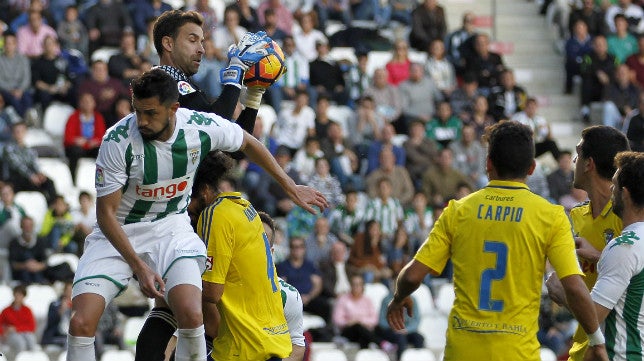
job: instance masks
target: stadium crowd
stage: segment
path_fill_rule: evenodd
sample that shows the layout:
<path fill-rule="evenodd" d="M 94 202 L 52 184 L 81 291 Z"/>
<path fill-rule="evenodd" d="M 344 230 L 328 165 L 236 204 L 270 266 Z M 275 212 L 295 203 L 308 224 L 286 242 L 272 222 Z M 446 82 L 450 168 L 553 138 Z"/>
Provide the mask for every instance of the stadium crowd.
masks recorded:
<path fill-rule="evenodd" d="M 538 168 L 528 181 L 531 190 L 568 210 L 587 199 L 585 192 L 573 188 L 572 151 L 560 149 L 546 119 L 539 114 L 538 100 L 516 81 L 512 70 L 504 65 L 503 56 L 490 50 L 490 35 L 475 31 L 473 13 L 463 13 L 461 26 L 449 32 L 443 7 L 436 0 L 346 1 L 283 0 L 235 1 L 219 13 L 205 0 L 197 0 L 184 8 L 198 11 L 205 18 L 205 53 L 194 81 L 214 99 L 220 94 L 219 72 L 225 65 L 227 49 L 248 31 L 265 30 L 284 50 L 288 72 L 266 92 L 253 134 L 264 143 L 291 178 L 321 191 L 332 206 L 313 216 L 295 205 L 272 178 L 255 164 L 239 160 L 234 175 L 219 188 L 243 191 L 256 208 L 270 214 L 278 223 L 274 258 L 279 275 L 301 292 L 305 312 L 322 317 L 326 325 L 309 331 L 313 341 L 356 342 L 361 348 L 378 347 L 399 356 L 408 344 L 421 348 L 424 340 L 416 331 L 403 338 L 389 328 L 383 314 L 362 294 L 365 283 L 381 283 L 388 286 L 424 241 L 447 201 L 464 196 L 487 185 L 483 128 L 507 118 L 532 127 L 537 157 L 550 152 L 558 167 L 551 169 Z M 15 352 L 35 347 L 36 343 L 64 345 L 65 320 L 69 320 L 70 284 L 64 283 L 62 295 L 52 303 L 45 325 L 39 325 L 42 339 L 36 340 L 36 323 L 27 321 L 31 312 L 23 304 L 27 285 L 70 281 L 73 268 L 47 261 L 53 254 L 63 253 L 82 254 L 83 241 L 95 222 L 93 189 L 82 189 L 72 198 L 55 187 L 56 179 L 41 168 L 40 158 L 54 157 L 66 162 L 76 185 L 80 158 L 95 158 L 105 130 L 131 111 L 129 81 L 158 63 L 158 56 L 150 38 L 155 18 L 174 7 L 160 0 L 99 1 L 13 0 L 1 5 L 0 106 L 0 269 L 5 283 L 13 285 L 14 303 L 0 314 L 0 342 Z M 644 9 L 628 0 L 595 2 L 586 0 L 571 5 L 567 30 L 564 92 L 572 92 L 575 77 L 581 77 L 581 118 L 589 122 L 592 103 L 601 102 L 604 122 L 625 132 L 633 150 L 644 150 L 644 35 Z M 543 296 L 540 341 L 561 356 L 573 332 L 570 315 Z M 62 103 L 75 109 L 64 122 L 64 135 L 55 146 L 29 146 L 27 137 L 30 131 L 41 127 L 48 108 Z M 148 304 L 137 295 L 110 307 L 100 328 L 106 342 L 122 342 L 119 336 L 123 315 L 140 316 Z M 16 194 L 31 191 L 41 192 L 49 207 L 40 220 L 28 216 L 31 205 L 15 202 Z M 392 49 L 385 67 L 368 69 L 371 51 Z M 379 35 L 383 27 L 399 35 L 393 40 Z M 331 33 L 332 21 L 341 22 L 345 29 Z M 426 280 L 435 296 L 440 282 Z M 419 319 L 411 320 L 410 331 L 418 327 Z M 450 281 L 449 267 L 440 278 Z M 350 54 L 332 51 L 352 47 Z M 362 34 L 359 42 L 351 34 Z"/>

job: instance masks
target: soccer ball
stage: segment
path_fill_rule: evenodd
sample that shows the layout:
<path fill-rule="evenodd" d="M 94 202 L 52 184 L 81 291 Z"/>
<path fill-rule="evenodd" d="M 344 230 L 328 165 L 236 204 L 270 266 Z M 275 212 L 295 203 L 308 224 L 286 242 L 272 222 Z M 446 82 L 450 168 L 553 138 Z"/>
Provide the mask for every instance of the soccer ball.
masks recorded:
<path fill-rule="evenodd" d="M 274 48 L 276 54 L 269 54 L 253 65 L 245 72 L 243 83 L 248 87 L 268 87 L 276 82 L 286 71 L 286 67 L 284 62 L 285 58 L 282 50 L 278 44 L 273 40 L 272 43 L 266 45 Z"/>

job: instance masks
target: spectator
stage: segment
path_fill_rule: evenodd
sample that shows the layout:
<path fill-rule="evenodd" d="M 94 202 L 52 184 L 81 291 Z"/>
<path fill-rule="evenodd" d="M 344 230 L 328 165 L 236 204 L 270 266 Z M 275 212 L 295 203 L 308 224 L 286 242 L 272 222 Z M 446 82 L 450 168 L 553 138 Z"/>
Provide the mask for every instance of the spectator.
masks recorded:
<path fill-rule="evenodd" d="M 237 44 L 247 31 L 246 29 L 239 25 L 239 14 L 234 8 L 227 8 L 224 13 L 224 17 L 223 26 L 217 27 L 212 31 L 212 39 L 217 52 L 219 54 L 218 59 L 224 62 L 227 58 L 227 52 L 230 45 Z"/>
<path fill-rule="evenodd" d="M 4 45 L 3 52 L 0 56 L 0 93 L 8 105 L 13 107 L 20 116 L 24 116 L 26 112 L 32 105 L 33 101 L 31 91 L 31 71 L 29 59 L 17 51 L 17 39 L 15 34 L 9 33 L 4 33 Z"/>
<path fill-rule="evenodd" d="M 624 116 L 625 116 L 637 107 L 639 99 L 640 89 L 631 82 L 629 67 L 624 64 L 619 64 L 616 69 L 614 77 L 608 86 L 604 89 L 604 93 L 602 97 L 603 102 L 603 124 L 614 127 L 618 129 L 622 129 Z"/>
<path fill-rule="evenodd" d="M 441 205 L 455 196 L 458 186 L 463 183 L 467 184 L 473 188 L 468 177 L 454 168 L 453 161 L 453 151 L 449 148 L 444 148 L 439 152 L 438 163 L 438 167 L 427 170 L 423 175 L 422 180 L 422 188 L 423 192 L 430 201 L 432 205 Z"/>
<path fill-rule="evenodd" d="M 289 35 L 291 35 L 293 27 L 293 16 L 291 11 L 283 4 L 281 0 L 263 0 L 259 5 L 256 10 L 258 17 L 259 25 L 265 26 L 265 20 L 264 16 L 266 8 L 272 8 L 277 16 L 278 22 L 278 27 L 282 29 Z M 311 53 L 309 53 L 302 53 L 307 55 Z M 299 43 L 297 40 L 295 44 Z M 305 17 L 303 13 L 303 18 Z"/>
<path fill-rule="evenodd" d="M 405 26 L 409 27 L 411 24 L 411 14 L 414 8 L 417 4 L 417 2 L 413 0 L 391 0 L 386 3 L 380 2 L 380 6 L 383 6 L 383 10 L 375 15 L 375 22 L 380 26 L 389 26 L 390 21 L 395 21 L 400 23 Z"/>
<path fill-rule="evenodd" d="M 220 51 L 215 46 L 212 39 L 206 39 L 204 42 L 204 54 L 201 60 L 198 72 L 192 76 L 192 80 L 212 99 L 218 98 L 222 91 L 222 85 L 219 81 L 220 70 L 224 68 L 224 64 L 218 57 Z"/>
<path fill-rule="evenodd" d="M 328 132 L 327 133 L 328 128 L 332 121 L 328 115 L 330 104 L 330 100 L 327 95 L 323 95 L 318 97 L 317 101 L 317 105 L 315 109 L 316 114 L 315 123 L 315 135 L 321 142 L 325 140 Z"/>
<path fill-rule="evenodd" d="M 644 94 L 640 94 L 638 106 L 637 110 L 627 117 L 627 119 L 625 122 L 625 132 L 630 144 L 632 150 L 641 152 L 644 151 Z"/>
<path fill-rule="evenodd" d="M 570 38 L 566 39 L 565 50 L 565 65 L 566 75 L 564 91 L 567 94 L 572 94 L 573 78 L 581 75 L 581 66 L 584 56 L 591 51 L 591 47 L 592 39 L 588 32 L 588 26 L 582 19 L 577 20 L 572 29 Z"/>
<path fill-rule="evenodd" d="M 391 60 L 386 64 L 385 69 L 387 70 L 388 78 L 388 83 L 394 86 L 397 86 L 401 83 L 409 78 L 410 74 L 411 61 L 409 58 L 408 43 L 402 39 L 397 39 L 394 43 L 394 47 Z"/>
<path fill-rule="evenodd" d="M 550 197 L 549 187 L 547 181 L 545 171 L 541 165 L 537 164 L 532 174 L 529 175 L 527 179 L 526 184 L 530 190 L 532 192 L 546 199 L 552 203 L 554 203 L 557 201 Z"/>
<path fill-rule="evenodd" d="M 366 90 L 364 94 L 371 97 L 375 104 L 377 113 L 388 123 L 395 122 L 400 117 L 402 110 L 402 99 L 398 88 L 390 85 L 387 81 L 388 75 L 386 69 L 382 68 L 374 70 L 373 81 L 370 87 Z"/>
<path fill-rule="evenodd" d="M 433 140 L 443 148 L 448 147 L 451 142 L 460 140 L 462 135 L 461 135 L 463 123 L 458 117 L 452 114 L 452 110 L 450 104 L 446 101 L 439 102 L 438 110 L 435 116 L 426 126 L 426 135 L 428 138 Z"/>
<path fill-rule="evenodd" d="M 279 112 L 278 117 L 273 133 L 278 144 L 288 147 L 292 155 L 303 146 L 307 137 L 314 135 L 315 127 L 315 111 L 308 105 L 309 101 L 309 95 L 304 91 L 298 91 L 295 100 L 295 106 L 291 109 L 285 109 Z"/>
<path fill-rule="evenodd" d="M 407 170 L 404 166 L 396 165 L 396 159 L 391 147 L 383 147 L 379 156 L 379 167 L 372 171 L 366 178 L 366 186 L 369 197 L 374 198 L 378 195 L 380 181 L 385 178 L 389 180 L 392 189 L 391 192 L 392 197 L 400 201 L 401 205 L 406 205 L 410 203 L 414 193 L 414 186 Z"/>
<path fill-rule="evenodd" d="M 331 214 L 329 215 L 330 229 L 341 241 L 350 246 L 355 242 L 353 238 L 364 221 L 364 208 L 359 206 L 359 201 L 358 192 L 354 189 L 348 189 L 345 193 L 345 200 L 344 204 L 339 205 L 334 209 L 331 210 Z"/>
<path fill-rule="evenodd" d="M 270 214 L 274 216 L 282 216 L 282 217 L 292 211 L 295 205 L 290 199 L 288 195 L 276 181 L 266 173 L 262 173 L 260 183 L 266 182 L 267 186 L 268 192 L 262 192 L 265 196 L 261 198 L 263 201 L 264 209 Z M 275 158 L 277 162 L 292 179 L 298 184 L 302 183 L 296 170 L 295 170 L 291 161 L 292 157 L 291 152 L 286 146 L 278 146 L 275 152 Z"/>
<path fill-rule="evenodd" d="M 425 123 L 429 122 L 435 113 L 437 103 L 443 100 L 443 94 L 433 79 L 425 74 L 422 65 L 417 63 L 412 63 L 410 69 L 410 75 L 408 79 L 400 84 L 399 91 L 402 101 L 402 112 L 405 122 L 401 124 L 400 133 L 404 134 L 408 134 L 408 124 L 413 120 L 421 120 Z"/>
<path fill-rule="evenodd" d="M 11 182 L 14 186 L 16 192 L 25 191 L 38 191 L 44 194 L 45 198 L 50 202 L 54 199 L 56 192 L 53 181 L 46 176 L 41 172 L 37 162 L 37 154 L 35 150 L 26 146 L 25 141 L 27 130 L 26 122 L 18 122 L 12 128 L 12 134 L 13 138 L 11 142 L 7 143 L 2 154 L 3 174 L 2 180 Z"/>
<path fill-rule="evenodd" d="M 632 81 L 640 88 L 644 88 L 644 35 L 639 35 L 637 40 L 638 44 L 638 51 L 634 54 L 627 58 L 625 63 L 629 68 L 632 73 Z"/>
<path fill-rule="evenodd" d="M 371 76 L 367 73 L 368 55 L 368 51 L 363 49 L 358 49 L 354 52 L 357 58 L 357 64 L 350 64 L 348 68 L 344 73 L 345 83 L 349 97 L 349 101 L 348 105 L 353 109 L 354 109 L 367 88 L 368 88 L 372 81 Z"/>
<path fill-rule="evenodd" d="M 389 148 L 393 153 L 395 157 L 395 165 L 404 166 L 405 164 L 406 157 L 404 148 L 394 144 L 393 142 L 396 132 L 392 124 L 385 124 L 382 129 L 380 139 L 372 142 L 369 147 L 367 153 L 368 166 L 367 169 L 367 174 L 370 173 L 380 167 L 380 153 L 385 148 Z"/>
<path fill-rule="evenodd" d="M 341 21 L 346 27 L 350 26 L 351 20 L 351 8 L 350 6 L 353 1 L 345 0 L 327 0 L 325 1 L 316 1 L 315 9 L 317 10 L 319 25 L 319 29 L 326 29 L 327 22 L 329 19 Z"/>
<path fill-rule="evenodd" d="M 629 26 L 629 32 L 634 33 L 642 33 L 644 30 L 644 21 L 641 20 L 644 18 L 644 10 L 638 5 L 632 3 L 632 0 L 620 0 L 616 3 L 614 3 L 607 8 L 605 12 L 605 22 L 607 25 L 609 33 L 614 33 L 617 31 L 614 19 L 617 14 L 623 14 L 627 19 Z"/>
<path fill-rule="evenodd" d="M 19 5 L 13 0 L 8 3 L 12 3 L 14 8 L 18 13 L 15 17 L 9 14 L 11 20 L 6 22 L 8 25 L 8 30 L 16 34 L 19 28 L 29 23 L 29 16 L 30 12 L 37 12 L 41 14 L 43 19 L 44 24 L 54 24 L 55 22 L 53 16 L 46 7 L 47 6 L 46 1 L 40 0 L 35 0 L 17 1 L 23 3 Z M 56 22 L 61 18 L 57 17 Z M 52 4 L 49 4 L 50 9 Z M 52 1 L 56 2 L 57 0 Z"/>
<path fill-rule="evenodd" d="M 570 14 L 568 24 L 570 33 L 574 33 L 574 28 L 576 23 L 581 20 L 587 25 L 590 36 L 604 35 L 608 34 L 608 24 L 606 24 L 603 11 L 596 5 L 594 0 L 582 0 L 582 7 L 573 9 Z"/>
<path fill-rule="evenodd" d="M 535 157 L 538 157 L 547 152 L 551 153 L 555 160 L 559 158 L 559 149 L 557 144 L 555 141 L 551 132 L 550 125 L 544 117 L 537 114 L 538 108 L 538 104 L 536 98 L 528 98 L 526 105 L 525 110 L 514 115 L 512 119 L 530 127 L 534 135 L 535 147 Z"/>
<path fill-rule="evenodd" d="M 588 201 L 588 196 L 587 192 L 582 189 L 572 187 L 571 193 L 564 195 L 557 200 L 559 204 L 563 206 L 568 215 L 570 211 L 577 206 L 578 206 L 584 202 Z"/>
<path fill-rule="evenodd" d="M 22 120 L 15 110 L 13 106 L 9 105 L 5 105 L 5 100 L 0 92 L 0 151 L 4 146 L 4 144 L 11 140 L 12 134 L 11 130 L 14 124 L 18 123 Z M 1 166 L 0 168 L 0 175 L 1 173 Z"/>
<path fill-rule="evenodd" d="M 489 50 L 490 40 L 488 34 L 477 34 L 474 40 L 474 53 L 466 57 L 465 68 L 465 72 L 474 74 L 476 76 L 478 85 L 480 90 L 484 95 L 488 96 L 492 87 L 498 85 L 500 73 L 506 68 L 500 55 Z"/>
<path fill-rule="evenodd" d="M 90 44 L 90 55 L 95 50 L 104 47 L 118 47 L 120 43 L 121 37 L 123 32 L 130 32 L 134 30 L 131 18 L 124 4 L 116 0 L 100 0 L 90 7 L 87 11 L 84 18 L 88 29 Z"/>
<path fill-rule="evenodd" d="M 343 203 L 344 199 L 340 182 L 335 176 L 330 174 L 330 166 L 328 161 L 325 157 L 315 158 L 315 172 L 308 182 L 309 186 L 321 192 L 327 200 L 329 204 L 329 208 L 332 209 Z"/>
<path fill-rule="evenodd" d="M 468 120 L 473 112 L 476 99 L 480 96 L 484 96 L 482 92 L 479 91 L 478 86 L 478 81 L 475 74 L 469 73 L 463 76 L 463 84 L 453 92 L 449 98 L 450 104 L 454 114 L 464 121 Z"/>
<path fill-rule="evenodd" d="M 227 6 L 231 8 L 237 9 L 240 15 L 240 25 L 249 30 L 250 31 L 256 31 L 260 29 L 259 18 L 257 12 L 254 7 L 250 5 L 250 0 L 239 0 Z M 281 28 L 285 30 L 288 35 L 290 30 L 288 29 Z M 201 1 L 208 2 L 205 0 L 198 0 Z"/>
<path fill-rule="evenodd" d="M 208 37 L 212 36 L 212 31 L 217 28 L 222 20 L 217 18 L 217 14 L 214 8 L 210 6 L 209 1 L 207 0 L 197 0 L 192 4 L 187 6 L 186 10 L 197 11 L 203 18 L 203 22 L 204 36 Z M 248 27 L 242 24 L 241 25 L 247 28 Z M 229 5 L 229 7 L 233 7 L 233 5 Z M 254 30 L 248 29 L 252 31 Z"/>
<path fill-rule="evenodd" d="M 610 80 L 613 76 L 617 63 L 615 57 L 607 52 L 607 43 L 605 37 L 599 35 L 594 38 L 591 52 L 585 55 L 581 67 L 582 80 L 581 99 L 581 115 L 584 122 L 589 124 L 590 120 L 590 103 L 600 100 L 605 88 L 609 85 Z"/>
<path fill-rule="evenodd" d="M 323 285 L 323 294 L 327 297 L 334 299 L 341 295 L 350 292 L 350 287 L 347 260 L 347 247 L 345 243 L 341 242 L 336 242 L 331 245 L 329 258 L 320 264 L 320 269 L 322 273 Z"/>
<path fill-rule="evenodd" d="M 107 64 L 101 60 L 92 61 L 90 77 L 80 83 L 79 90 L 79 94 L 88 93 L 93 95 L 97 105 L 96 110 L 102 114 L 105 120 L 106 129 L 110 127 L 120 119 L 115 114 L 115 103 L 120 98 L 130 99 L 129 90 L 124 86 L 122 82 L 117 79 L 109 77 Z"/>
<path fill-rule="evenodd" d="M 0 313 L 0 336 L 3 336 L 7 345 L 16 353 L 23 351 L 31 351 L 36 349 L 38 345 L 36 338 L 36 321 L 30 308 L 24 304 L 24 300 L 27 294 L 27 290 L 26 286 L 20 284 L 13 288 L 13 302 Z"/>
<path fill-rule="evenodd" d="M 125 349 L 122 326 L 124 322 L 115 303 L 111 301 L 106 307 L 104 312 L 99 321 L 95 337 L 96 354 L 100 357 L 105 350 L 105 344 L 116 345 L 119 350 Z"/>
<path fill-rule="evenodd" d="M 134 28 L 134 32 L 137 34 L 145 34 L 147 31 L 147 20 L 151 18 L 157 18 L 163 13 L 167 11 L 173 10 L 173 7 L 169 4 L 160 0 L 136 0 L 130 5 L 132 21 Z"/>
<path fill-rule="evenodd" d="M 516 113 L 523 110 L 526 106 L 527 94 L 524 89 L 516 84 L 513 71 L 509 69 L 504 69 L 500 75 L 500 85 L 496 86 L 491 89 L 491 94 L 489 98 L 489 111 L 497 122 L 503 119 L 510 119 Z"/>
<path fill-rule="evenodd" d="M 558 164 L 558 168 L 551 172 L 547 177 L 549 192 L 552 199 L 559 201 L 563 196 L 571 194 L 573 186 L 572 185 L 574 174 L 572 163 L 572 156 L 571 152 L 567 150 L 561 151 L 557 160 Z"/>
<path fill-rule="evenodd" d="M 425 68 L 430 77 L 446 99 L 448 99 L 452 93 L 458 86 L 455 73 L 455 67 L 445 56 L 445 46 L 442 40 L 436 39 L 430 44 L 429 55 Z"/>
<path fill-rule="evenodd" d="M 349 271 L 352 274 L 358 275 L 369 283 L 374 282 L 386 281 L 390 279 L 392 274 L 391 270 L 387 267 L 386 258 L 381 250 L 382 236 L 380 225 L 377 220 L 370 220 L 365 223 L 364 231 L 356 234 L 347 263 L 350 267 Z"/>
<path fill-rule="evenodd" d="M 264 26 L 264 30 L 271 39 L 281 45 L 282 45 L 285 37 L 289 35 L 282 29 L 277 26 L 277 19 L 274 10 L 269 8 L 270 9 L 266 9 L 264 16 L 266 22 Z"/>
<path fill-rule="evenodd" d="M 409 138 L 404 142 L 403 146 L 406 156 L 406 161 L 405 166 L 416 188 L 420 186 L 419 181 L 426 170 L 435 167 L 438 155 L 438 146 L 435 141 L 425 136 L 425 124 L 419 120 L 414 120 L 410 125 L 409 134 Z"/>
<path fill-rule="evenodd" d="M 65 17 L 62 21 L 58 23 L 57 32 L 61 45 L 62 49 L 75 49 L 81 52 L 86 57 L 88 57 L 89 53 L 88 43 L 89 41 L 87 29 L 79 18 L 78 9 L 76 5 L 70 5 L 65 10 Z"/>
<path fill-rule="evenodd" d="M 47 318 L 47 322 L 42 337 L 41 345 L 57 345 L 63 347 L 66 345 L 69 322 L 71 315 L 71 310 L 72 282 L 66 282 L 63 287 L 63 291 L 60 298 L 50 303 Z"/>
<path fill-rule="evenodd" d="M 364 148 L 368 148 L 372 142 L 381 138 L 382 129 L 383 129 L 386 122 L 384 115 L 376 110 L 376 104 L 373 97 L 369 95 L 365 95 L 360 99 L 356 113 L 357 113 L 356 136 L 358 142 L 356 152 L 363 158 L 366 151 Z"/>
<path fill-rule="evenodd" d="M 316 104 L 318 95 L 325 94 L 338 104 L 345 105 L 348 103 L 348 95 L 345 86 L 343 73 L 339 65 L 328 56 L 329 52 L 329 46 L 326 40 L 316 42 L 317 58 L 309 63 L 309 76 L 310 84 L 311 104 Z"/>
<path fill-rule="evenodd" d="M 45 283 L 46 279 L 44 273 L 47 267 L 46 263 L 47 257 L 47 246 L 43 240 L 38 239 L 34 227 L 34 220 L 28 216 L 24 216 L 21 220 L 21 234 L 13 239 L 9 245 L 9 259 L 12 272 L 12 279 L 21 283 L 27 284 L 38 283 Z"/>
<path fill-rule="evenodd" d="M 106 129 L 103 117 L 96 109 L 96 102 L 91 93 L 84 93 L 79 96 L 78 108 L 71 114 L 66 123 L 64 137 L 64 142 L 65 154 L 69 162 L 69 166 L 73 179 L 76 180 L 77 163 L 80 158 L 96 158 L 98 154 L 98 149 Z"/>
<path fill-rule="evenodd" d="M 8 249 L 9 242 L 21 234 L 21 220 L 26 214 L 23 207 L 15 203 L 15 193 L 13 185 L 9 183 L 2 183 L 0 187 L 0 249 Z"/>
<path fill-rule="evenodd" d="M 72 240 L 74 233 L 75 227 L 72 216 L 69 210 L 69 207 L 63 196 L 57 195 L 45 214 L 39 235 L 38 236 L 46 240 L 47 247 L 55 252 L 66 253 L 76 253 L 78 249 L 77 244 L 73 243 Z"/>
<path fill-rule="evenodd" d="M 352 342 L 357 342 L 361 349 L 369 348 L 371 344 L 377 345 L 381 343 L 381 338 L 375 334 L 374 329 L 378 322 L 378 315 L 372 302 L 364 293 L 364 281 L 361 275 L 351 275 L 350 282 L 351 292 L 340 295 L 337 300 L 333 310 L 333 323 L 335 327 L 339 328 L 341 336 Z M 383 349 L 385 345 L 383 342 Z"/>
<path fill-rule="evenodd" d="M 136 44 L 136 39 L 134 33 L 130 32 L 123 32 L 121 36 L 119 51 L 115 54 L 111 56 L 108 62 L 108 72 L 111 77 L 123 81 L 125 86 L 129 86 L 131 80 L 139 76 L 142 72 L 141 65 L 145 60 L 137 53 Z"/>
<path fill-rule="evenodd" d="M 376 334 L 384 340 L 389 342 L 396 347 L 396 356 L 399 361 L 403 353 L 410 345 L 415 348 L 424 348 L 424 337 L 417 331 L 421 320 L 421 316 L 416 297 L 412 297 L 413 303 L 411 316 L 405 318 L 405 331 L 403 332 L 393 330 L 389 325 L 387 319 L 387 307 L 389 303 L 393 298 L 394 294 L 394 290 L 390 286 L 390 291 L 384 298 L 381 303 L 380 312 L 378 323 L 378 327 L 376 327 Z"/>
<path fill-rule="evenodd" d="M 476 139 L 481 140 L 485 131 L 485 128 L 495 123 L 494 118 L 489 114 L 488 109 L 488 101 L 485 96 L 479 95 L 481 96 L 476 97 L 472 114 L 468 116 L 464 122 L 464 124 L 470 125 L 474 127 L 476 135 Z"/>
<path fill-rule="evenodd" d="M 393 241 L 394 234 L 401 225 L 404 218 L 404 210 L 399 200 L 393 196 L 391 182 L 389 178 L 381 178 L 377 183 L 377 191 L 375 197 L 369 199 L 365 213 L 365 219 L 378 221 L 380 228 L 383 242 L 379 245 L 384 252 L 390 252 Z"/>
<path fill-rule="evenodd" d="M 28 14 L 29 16 L 29 20 L 28 24 L 22 26 L 17 30 L 16 37 L 19 53 L 33 59 L 42 55 L 44 51 L 44 42 L 47 37 L 56 37 L 56 31 L 51 27 L 43 22 L 42 14 L 40 11 L 30 10 Z"/>
<path fill-rule="evenodd" d="M 338 238 L 332 233 L 330 233 L 330 228 L 328 219 L 324 217 L 320 217 L 316 219 L 313 232 L 305 239 L 306 251 L 306 258 L 314 264 L 319 269 L 321 269 L 321 264 L 329 260 L 331 249 L 334 243 L 338 242 Z"/>
<path fill-rule="evenodd" d="M 445 38 L 447 27 L 445 13 L 443 7 L 439 5 L 437 0 L 425 0 L 421 3 L 411 12 L 411 32 L 409 36 L 411 46 L 420 51 L 426 51 L 433 40 Z"/>
<path fill-rule="evenodd" d="M 472 125 L 464 125 L 462 129 L 462 137 L 460 141 L 450 143 L 449 148 L 453 151 L 454 157 L 454 168 L 469 177 L 469 181 L 478 189 L 484 187 L 488 182 L 486 171 L 486 160 L 487 156 L 486 151 L 477 138 L 476 130 Z"/>
<path fill-rule="evenodd" d="M 283 40 L 282 50 L 285 56 L 285 64 L 287 71 L 274 85 L 268 88 L 265 99 L 267 99 L 273 108 L 277 110 L 281 109 L 281 104 L 283 99 L 290 100 L 295 100 L 297 90 L 307 91 L 309 83 L 309 62 L 296 48 L 295 42 L 292 36 L 286 36 Z"/>
<path fill-rule="evenodd" d="M 320 143 L 317 137 L 310 136 L 306 138 L 304 147 L 297 150 L 293 158 L 293 164 L 294 168 L 298 173 L 300 178 L 304 183 L 308 183 L 313 175 L 315 174 L 316 168 L 316 160 L 324 157 L 324 153 L 320 150 Z"/>
<path fill-rule="evenodd" d="M 312 313 L 321 317 L 328 323 L 330 323 L 330 312 L 331 312 L 329 300 L 321 294 L 323 287 L 322 280 L 318 268 L 310 261 L 305 258 L 306 246 L 303 238 L 293 237 L 290 241 L 290 251 L 289 258 L 276 266 L 277 271 L 279 276 L 298 290 L 302 297 L 304 311 Z"/>
<path fill-rule="evenodd" d="M 422 192 L 417 192 L 414 196 L 411 208 L 406 211 L 405 214 L 404 225 L 408 235 L 412 254 L 414 254 L 427 237 L 432 228 L 434 221 L 434 216 L 432 208 L 428 204 L 428 197 Z"/>
<path fill-rule="evenodd" d="M 75 228 L 74 241 L 79 244 L 83 244 L 85 237 L 91 232 L 97 221 L 96 214 L 96 208 L 95 208 L 92 196 L 86 191 L 81 191 L 78 197 L 80 208 L 72 211 L 72 217 Z"/>
<path fill-rule="evenodd" d="M 616 32 L 607 37 L 608 53 L 613 55 L 619 63 L 623 63 L 629 56 L 637 52 L 637 38 L 628 32 L 628 21 L 623 14 L 617 14 L 614 18 Z"/>
<path fill-rule="evenodd" d="M 465 11 L 462 16 L 462 27 L 447 35 L 445 42 L 446 54 L 447 58 L 453 65 L 459 74 L 462 74 L 465 68 L 465 60 L 467 55 L 474 53 L 473 43 L 474 35 L 476 35 L 476 30 L 474 26 L 475 14 L 470 11 Z"/>
<path fill-rule="evenodd" d="M 61 52 L 58 41 L 54 36 L 46 36 L 43 42 L 44 51 L 42 55 L 32 61 L 32 82 L 35 89 L 34 102 L 40 104 L 43 110 L 46 110 L 50 103 L 55 100 L 74 106 L 76 105 L 75 93 L 70 80 L 69 75 L 68 63 L 61 58 Z"/>

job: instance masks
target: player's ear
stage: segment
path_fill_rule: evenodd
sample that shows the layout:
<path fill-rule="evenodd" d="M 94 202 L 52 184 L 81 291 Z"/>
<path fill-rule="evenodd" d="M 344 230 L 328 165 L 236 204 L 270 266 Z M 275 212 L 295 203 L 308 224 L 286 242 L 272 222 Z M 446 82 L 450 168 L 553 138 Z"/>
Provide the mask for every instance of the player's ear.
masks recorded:
<path fill-rule="evenodd" d="M 534 171 L 536 168 L 536 161 L 533 159 L 530 167 L 528 171 L 528 175 L 532 175 Z"/>
<path fill-rule="evenodd" d="M 170 109 L 173 114 L 177 111 L 180 105 L 180 103 L 178 102 L 174 102 L 174 103 L 170 105 Z"/>
<path fill-rule="evenodd" d="M 174 44 L 173 38 L 169 36 L 166 36 L 162 37 L 162 45 L 164 50 L 170 52 L 171 52 L 172 49 Z"/>

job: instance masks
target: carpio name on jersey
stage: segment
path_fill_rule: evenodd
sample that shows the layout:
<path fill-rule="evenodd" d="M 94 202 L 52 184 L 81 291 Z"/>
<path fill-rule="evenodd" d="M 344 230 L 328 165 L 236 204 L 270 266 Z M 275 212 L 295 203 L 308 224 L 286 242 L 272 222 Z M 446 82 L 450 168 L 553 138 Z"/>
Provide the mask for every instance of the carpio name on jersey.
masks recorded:
<path fill-rule="evenodd" d="M 502 206 L 498 205 L 484 204 L 479 204 L 478 208 L 477 217 L 479 219 L 489 221 L 512 222 L 521 222 L 522 217 L 523 213 L 523 207 Z"/>

